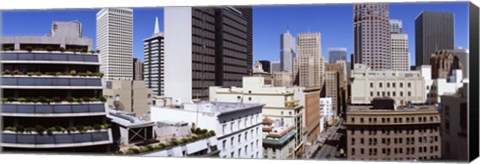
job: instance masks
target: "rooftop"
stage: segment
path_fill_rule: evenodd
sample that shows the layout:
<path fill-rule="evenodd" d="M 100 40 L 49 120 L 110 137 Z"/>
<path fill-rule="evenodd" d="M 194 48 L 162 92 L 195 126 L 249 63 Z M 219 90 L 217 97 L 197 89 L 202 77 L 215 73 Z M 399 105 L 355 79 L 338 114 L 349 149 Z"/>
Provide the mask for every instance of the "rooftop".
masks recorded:
<path fill-rule="evenodd" d="M 107 117 L 111 119 L 111 121 L 122 126 L 130 128 L 135 128 L 153 126 L 154 124 L 154 122 L 152 121 L 142 120 L 138 118 L 133 116 L 133 113 L 120 111 L 115 110 L 110 108 L 108 111 L 108 113 Z"/>
<path fill-rule="evenodd" d="M 198 112 L 197 111 L 205 113 L 223 114 L 230 113 L 247 109 L 260 107 L 260 108 L 264 106 L 264 104 L 250 103 L 243 103 L 221 102 L 216 102 L 203 101 L 195 103 L 191 102 L 187 103 L 184 103 L 180 106 L 167 106 L 162 108 L 165 108 L 183 110 L 187 111 Z"/>
<path fill-rule="evenodd" d="M 437 111 L 435 106 L 433 105 L 421 105 L 401 106 L 397 106 L 396 109 L 392 110 L 393 109 L 373 109 L 373 106 L 371 105 L 357 105 L 353 106 L 349 106 L 348 109 L 348 113 L 364 112 L 374 113 L 385 112 L 383 113 L 392 112 L 432 112 Z"/>

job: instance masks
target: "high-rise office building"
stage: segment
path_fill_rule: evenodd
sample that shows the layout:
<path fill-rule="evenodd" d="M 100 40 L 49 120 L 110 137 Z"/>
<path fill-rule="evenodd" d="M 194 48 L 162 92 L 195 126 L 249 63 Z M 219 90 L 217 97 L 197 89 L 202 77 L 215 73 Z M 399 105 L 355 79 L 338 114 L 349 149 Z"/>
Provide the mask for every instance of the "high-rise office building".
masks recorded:
<path fill-rule="evenodd" d="M 101 94 L 102 90 L 101 78 L 103 74 L 99 72 L 100 63 L 98 53 L 87 51 L 92 49 L 92 39 L 82 36 L 81 22 L 53 22 L 50 34 L 46 36 L 16 36 L 0 37 L 0 42 L 3 50 L 1 55 L 2 59 L 1 65 L 4 75 L 1 79 L 1 91 L 4 99 L 1 106 L 0 116 L 2 120 L 0 130 L 2 151 L 69 152 L 97 152 L 106 153 L 113 142 L 112 131 L 110 127 L 104 125 L 107 121 L 105 100 Z M 93 127 L 104 127 L 93 131 L 83 129 L 88 126 Z"/>
<path fill-rule="evenodd" d="M 416 66 L 418 67 L 422 65 L 430 65 L 430 59 L 433 53 L 437 51 L 444 50 L 450 50 L 454 49 L 454 17 L 452 13 L 440 12 L 428 11 L 424 11 L 416 17 L 415 22 L 415 44 Z"/>
<path fill-rule="evenodd" d="M 165 87 L 164 80 L 164 69 L 165 71 L 164 64 L 164 34 L 160 32 L 158 24 L 158 18 L 156 18 L 155 23 L 154 32 L 152 36 L 144 40 L 144 51 L 143 76 L 146 88 L 152 89 L 152 94 L 156 96 L 164 96 Z"/>
<path fill-rule="evenodd" d="M 247 32 L 247 64 L 248 66 L 252 66 L 253 64 L 253 25 L 252 8 L 250 7 L 246 7 L 238 6 L 234 8 L 236 9 L 242 13 L 242 17 L 243 15 L 246 19 L 247 26 L 246 24 L 247 29 L 246 34 Z M 247 66 L 248 74 L 252 73 L 252 68 Z"/>
<path fill-rule="evenodd" d="M 277 72 L 281 72 L 281 61 L 272 61 L 271 64 L 271 73 Z"/>
<path fill-rule="evenodd" d="M 125 8 L 104 8 L 97 13 L 96 18 L 96 38 L 97 44 L 96 48 L 100 51 L 100 61 L 101 63 L 100 70 L 105 74 L 104 79 L 109 80 L 121 79 L 126 80 L 133 80 L 132 63 L 132 55 L 133 51 L 132 47 L 133 43 L 133 10 Z"/>
<path fill-rule="evenodd" d="M 165 95 L 180 101 L 188 101 L 192 99 L 207 99 L 209 94 L 208 89 L 209 86 L 242 86 L 242 76 L 248 75 L 252 67 L 249 55 L 249 49 L 251 33 L 249 31 L 251 23 L 251 9 L 244 7 L 238 9 L 233 7 L 198 8 L 186 7 L 168 7 L 164 9 L 165 35 Z"/>
<path fill-rule="evenodd" d="M 133 58 L 133 76 L 134 80 L 143 80 L 143 62 L 142 62 L 137 58 Z"/>
<path fill-rule="evenodd" d="M 388 4 L 384 3 L 369 3 L 365 4 L 354 4 L 354 18 L 353 22 L 354 26 L 354 45 L 355 63 L 360 63 L 365 64 L 371 68 L 375 70 L 390 69 L 390 53 L 390 34 L 389 15 Z"/>
<path fill-rule="evenodd" d="M 409 63 L 408 42 L 408 35 L 406 34 L 401 33 L 402 29 L 402 22 L 399 20 L 392 20 L 390 21 L 391 29 L 391 35 L 390 33 L 391 39 L 391 70 L 400 71 L 407 71 L 410 69 L 409 67 Z"/>
<path fill-rule="evenodd" d="M 295 46 L 295 39 L 290 33 L 288 29 L 287 30 L 286 32 L 281 34 L 280 39 L 281 55 L 280 53 L 281 71 L 293 72 L 292 71 L 293 61 L 293 57 L 294 59 L 296 55 Z"/>
<path fill-rule="evenodd" d="M 331 48 L 328 50 L 329 60 L 329 64 L 335 64 L 337 60 L 345 60 L 346 62 L 347 49 L 345 48 Z"/>
<path fill-rule="evenodd" d="M 322 56 L 321 45 L 321 37 L 320 33 L 304 33 L 302 34 L 298 34 L 297 39 L 298 37 L 297 45 L 298 55 L 297 59 L 299 70 L 298 68 L 299 74 L 299 85 L 306 87 L 311 87 L 315 86 L 320 88 L 323 87 L 324 81 L 324 73 L 325 69 L 324 66 L 325 64 Z"/>
<path fill-rule="evenodd" d="M 401 20 L 394 19 L 390 19 L 389 21 L 390 25 L 390 33 L 398 34 L 403 33 L 403 24 Z"/>

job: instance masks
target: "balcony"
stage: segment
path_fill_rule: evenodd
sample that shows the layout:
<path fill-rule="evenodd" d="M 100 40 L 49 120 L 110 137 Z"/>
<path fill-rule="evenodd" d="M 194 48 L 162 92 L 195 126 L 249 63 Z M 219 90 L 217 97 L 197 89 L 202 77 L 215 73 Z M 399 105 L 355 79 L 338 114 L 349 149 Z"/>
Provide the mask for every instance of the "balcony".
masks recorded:
<path fill-rule="evenodd" d="M 36 88 L 43 89 L 42 87 L 50 89 L 60 88 L 64 88 L 68 89 L 73 88 L 87 88 L 102 89 L 101 78 L 97 77 L 52 77 L 34 77 L 26 76 L 8 77 L 4 76 L 1 83 L 3 88 Z"/>
<path fill-rule="evenodd" d="M 106 115 L 105 107 L 103 102 L 87 102 L 85 103 L 54 103 L 49 104 L 17 103 L 6 103 L 2 105 L 2 110 L 1 116 L 24 116 L 26 117 L 31 116 L 39 117 L 43 116 L 54 117 L 59 116 L 57 117 L 68 116 L 83 116 L 102 115 Z"/>
<path fill-rule="evenodd" d="M 59 132 L 51 134 L 29 134 L 25 133 L 5 132 L 2 133 L 2 147 L 28 148 L 56 148 L 73 147 L 88 146 L 108 144 L 112 143 L 112 134 L 111 129 L 107 129 L 109 130 L 92 131 L 80 133 L 63 133 Z"/>
<path fill-rule="evenodd" d="M 1 56 L 2 63 L 11 63 L 9 62 L 21 63 L 18 61 L 23 61 L 26 63 L 56 63 L 60 64 L 64 63 L 75 64 L 73 63 L 84 64 L 88 64 L 99 65 L 99 59 L 98 55 L 93 55 L 86 53 L 74 54 L 67 52 L 63 52 L 55 53 L 57 52 L 46 53 L 42 53 L 36 52 L 38 53 L 16 52 L 3 52 Z"/>

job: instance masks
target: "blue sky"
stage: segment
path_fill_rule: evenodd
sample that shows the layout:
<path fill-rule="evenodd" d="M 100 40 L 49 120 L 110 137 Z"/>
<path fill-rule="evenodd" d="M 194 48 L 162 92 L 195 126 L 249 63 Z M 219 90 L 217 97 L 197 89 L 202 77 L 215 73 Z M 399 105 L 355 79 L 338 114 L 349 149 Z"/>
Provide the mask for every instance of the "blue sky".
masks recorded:
<path fill-rule="evenodd" d="M 293 35 L 304 32 L 320 32 L 322 36 L 322 51 L 325 59 L 328 59 L 327 54 L 328 48 L 342 47 L 346 48 L 349 55 L 353 50 L 353 40 L 352 5 L 348 4 L 326 4 L 324 5 L 301 5 L 279 6 L 256 6 L 253 10 L 253 47 L 254 61 L 263 59 L 270 60 L 278 60 L 280 51 L 280 34 L 284 32 L 288 26 Z M 50 29 L 52 21 L 68 21 L 77 20 L 83 23 L 83 35 L 92 39 L 95 47 L 95 17 L 99 9 L 91 9 L 71 10 L 41 10 L 7 11 L 2 11 L 2 26 L 3 28 L 2 35 L 10 36 L 17 35 L 46 35 Z M 389 5 L 390 19 L 399 19 L 403 21 L 403 32 L 408 34 L 411 63 L 414 63 L 414 21 L 416 16 L 424 10 L 449 12 L 454 13 L 455 18 L 455 46 L 468 48 L 468 8 L 467 3 L 463 2 L 442 3 L 392 3 Z M 152 35 L 154 26 L 154 17 L 159 16 L 160 30 L 163 31 L 163 8 L 139 8 L 134 10 L 134 50 L 133 55 L 138 58 L 143 59 L 143 39 L 150 37 Z"/>

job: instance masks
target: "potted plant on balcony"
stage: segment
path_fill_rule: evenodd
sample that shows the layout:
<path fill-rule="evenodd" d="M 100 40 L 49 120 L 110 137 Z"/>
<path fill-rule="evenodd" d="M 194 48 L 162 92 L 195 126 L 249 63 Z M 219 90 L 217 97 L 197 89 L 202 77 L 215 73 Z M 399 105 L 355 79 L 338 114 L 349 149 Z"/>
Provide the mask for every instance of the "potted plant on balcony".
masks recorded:
<path fill-rule="evenodd" d="M 94 74 L 90 71 L 86 71 L 86 76 L 92 76 Z"/>
<path fill-rule="evenodd" d="M 46 97 L 42 96 L 38 97 L 38 102 L 43 103 L 47 103 L 47 101 Z"/>
<path fill-rule="evenodd" d="M 30 52 L 34 49 L 30 46 L 26 46 L 25 48 L 24 46 L 24 50 L 28 51 L 29 52 Z"/>
<path fill-rule="evenodd" d="M 43 133 L 44 133 L 46 129 L 42 126 L 41 125 L 37 125 L 34 127 L 34 131 L 38 133 L 37 134 L 43 135 Z"/>
<path fill-rule="evenodd" d="M 16 132 L 19 133 L 23 133 L 25 130 L 24 126 L 20 125 L 17 125 L 16 128 Z"/>
<path fill-rule="evenodd" d="M 62 127 L 57 125 L 57 126 L 54 127 L 55 131 L 58 131 L 63 133 L 67 130 L 66 129 Z"/>
<path fill-rule="evenodd" d="M 9 132 L 14 133 L 18 130 L 14 127 L 10 126 L 9 127 L 5 127 L 4 131 L 5 129 L 5 132 Z"/>
<path fill-rule="evenodd" d="M 10 75 L 11 74 L 10 70 L 5 70 L 3 73 L 3 75 Z"/>
<path fill-rule="evenodd" d="M 77 131 L 77 128 L 75 127 L 71 127 L 67 128 L 67 133 L 70 134 L 73 132 Z"/>
<path fill-rule="evenodd" d="M 55 76 L 61 76 L 63 74 L 61 72 L 57 72 L 56 71 Z"/>
<path fill-rule="evenodd" d="M 27 76 L 31 77 L 32 76 L 34 75 L 34 72 L 27 72 Z"/>
<path fill-rule="evenodd" d="M 6 97 L 2 98 L 2 103 L 4 103 L 8 102 L 8 98 L 4 98 Z"/>
<path fill-rule="evenodd" d="M 55 97 L 52 97 L 52 102 L 59 103 L 63 100 L 59 97 L 57 96 L 53 96 Z"/>
<path fill-rule="evenodd" d="M 85 132 L 86 130 L 85 131 L 85 126 L 81 125 L 77 125 L 79 126 L 76 126 L 77 130 L 81 133 Z"/>
<path fill-rule="evenodd" d="M 104 96 L 100 96 L 99 99 L 100 101 L 105 102 L 106 102 L 106 98 Z"/>
<path fill-rule="evenodd" d="M 18 97 L 20 98 L 17 98 L 16 102 L 17 101 L 21 103 L 23 103 L 28 102 L 26 98 L 22 97 Z"/>
<path fill-rule="evenodd" d="M 37 76 L 41 76 L 42 74 L 42 73 L 38 71 L 34 74 Z"/>
<path fill-rule="evenodd" d="M 101 125 L 99 124 L 94 124 L 93 127 L 94 130 L 99 131 L 102 129 Z"/>
<path fill-rule="evenodd" d="M 51 127 L 47 129 L 47 134 L 49 135 L 53 135 L 54 130 L 55 132 L 55 127 Z"/>
<path fill-rule="evenodd" d="M 25 133 L 27 133 L 31 134 L 34 129 L 31 127 L 26 127 L 25 129 Z"/>
<path fill-rule="evenodd" d="M 77 74 L 76 70 L 72 70 L 68 73 L 72 76 L 76 76 Z"/>
<path fill-rule="evenodd" d="M 14 75 L 22 75 L 22 71 L 21 73 L 19 70 L 15 70 L 11 73 Z"/>
<path fill-rule="evenodd" d="M 61 47 L 57 49 L 59 50 L 57 51 L 64 52 L 65 50 L 65 48 Z"/>

